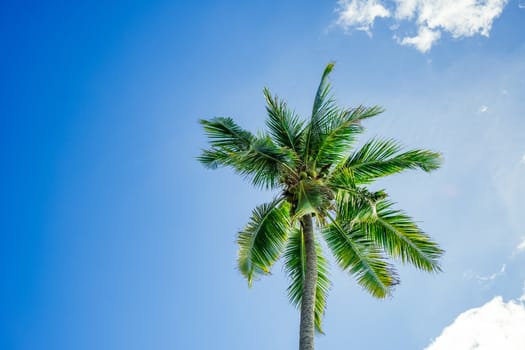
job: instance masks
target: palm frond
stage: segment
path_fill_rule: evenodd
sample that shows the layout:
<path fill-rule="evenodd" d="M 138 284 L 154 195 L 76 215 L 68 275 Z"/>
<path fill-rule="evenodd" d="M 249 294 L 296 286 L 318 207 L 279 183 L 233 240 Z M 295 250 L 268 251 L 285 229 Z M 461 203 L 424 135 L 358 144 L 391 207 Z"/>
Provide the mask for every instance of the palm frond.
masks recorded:
<path fill-rule="evenodd" d="M 344 159 L 351 146 L 356 141 L 356 135 L 362 132 L 362 127 L 355 121 L 349 119 L 346 114 L 349 111 L 344 111 L 332 121 L 329 129 L 320 134 L 318 150 L 316 152 L 314 160 L 316 168 L 321 168 L 337 164 L 343 159 Z"/>
<path fill-rule="evenodd" d="M 324 227 L 323 232 L 324 236 L 340 267 L 356 277 L 358 284 L 375 297 L 379 298 L 383 298 L 389 295 L 393 287 L 399 283 L 394 267 L 387 262 L 381 250 L 372 241 L 367 238 L 365 233 L 360 225 L 356 224 L 351 227 L 332 219 L 332 223 Z"/>
<path fill-rule="evenodd" d="M 357 186 L 354 174 L 352 169 L 347 167 L 338 167 L 328 176 L 327 181 L 328 184 L 335 189 L 343 189 L 343 190 L 355 188 Z"/>
<path fill-rule="evenodd" d="M 369 200 L 376 201 L 382 199 L 386 197 L 386 193 L 382 190 L 376 191 L 370 191 L 363 186 L 358 185 L 355 178 L 354 173 L 350 168 L 343 167 L 337 169 L 328 177 L 327 181 L 327 185 L 335 191 L 342 191 L 356 198 L 360 198 L 364 200 Z"/>
<path fill-rule="evenodd" d="M 294 172 L 293 168 L 296 156 L 293 155 L 291 150 L 275 145 L 269 136 L 256 136 L 238 126 L 231 118 L 214 118 L 200 121 L 209 137 L 211 148 L 203 151 L 197 159 L 208 168 L 215 169 L 221 166 L 230 166 L 238 173 L 249 179 L 257 187 L 272 189 L 279 185 L 279 179 L 284 175 Z"/>
<path fill-rule="evenodd" d="M 209 139 L 211 147 L 225 149 L 235 152 L 244 151 L 248 149 L 254 137 L 250 132 L 242 128 L 234 122 L 232 118 L 226 117 L 217 117 L 210 120 L 199 120 L 199 122 L 204 128 L 205 132 Z"/>
<path fill-rule="evenodd" d="M 336 208 L 337 220 L 341 222 L 346 222 L 352 225 L 355 223 L 369 223 L 377 221 L 377 211 L 376 207 L 378 202 L 387 196 L 383 190 L 374 192 L 370 191 L 365 188 L 359 187 L 352 190 L 342 191 L 342 190 L 337 193 L 335 206 Z"/>
<path fill-rule="evenodd" d="M 248 131 L 243 129 L 239 126 L 231 118 L 217 117 L 210 120 L 198 120 L 203 127 L 210 141 L 211 149 L 207 150 L 203 150 L 201 155 L 197 158 L 202 164 L 211 169 L 215 169 L 221 166 L 231 166 L 238 170 L 242 169 L 242 164 L 238 161 L 239 154 L 249 149 L 251 144 L 255 137 Z"/>
<path fill-rule="evenodd" d="M 397 173 L 409 169 L 414 169 L 418 168 L 424 171 L 429 172 L 438 168 L 441 162 L 441 158 L 440 154 L 432 151 L 419 149 L 401 152 L 402 147 L 397 141 L 386 139 L 373 139 L 365 144 L 345 161 L 344 166 L 353 172 L 356 183 L 366 184 L 371 182 L 377 178 Z"/>
<path fill-rule="evenodd" d="M 216 169 L 221 166 L 229 165 L 233 165 L 233 159 L 229 153 L 220 149 L 214 148 L 207 150 L 202 150 L 202 154 L 196 158 L 201 162 L 204 166 L 210 169 Z"/>
<path fill-rule="evenodd" d="M 303 127 L 303 123 L 293 111 L 288 108 L 287 104 L 283 101 L 278 99 L 277 96 L 272 97 L 270 92 L 266 87 L 263 91 L 265 96 L 267 105 L 266 108 L 268 115 L 266 122 L 267 125 L 270 130 L 270 134 L 275 142 L 280 146 L 289 148 L 298 154 L 302 146 L 301 143 L 301 134 Z"/>
<path fill-rule="evenodd" d="M 391 256 L 395 258 L 399 258 L 404 263 L 409 263 L 420 269 L 431 272 L 437 272 L 441 270 L 438 260 L 444 252 L 429 236 L 424 233 L 412 219 L 403 212 L 392 208 L 393 203 L 386 201 L 382 201 L 377 204 L 377 219 L 373 222 L 365 224 L 366 231 L 368 237 L 379 245 Z"/>
<path fill-rule="evenodd" d="M 334 63 L 330 63 L 326 67 L 324 71 L 315 97 L 310 121 L 304 131 L 304 148 L 303 155 L 306 162 L 313 161 L 314 156 L 319 148 L 323 132 L 337 115 L 340 112 L 331 93 L 331 87 L 328 81 L 328 77 L 334 66 Z"/>
<path fill-rule="evenodd" d="M 299 229 L 294 229 L 290 236 L 283 256 L 285 270 L 290 280 L 290 284 L 287 290 L 290 302 L 297 307 L 300 307 L 302 298 L 304 280 L 306 272 L 306 257 L 303 232 Z M 314 312 L 314 320 L 317 331 L 322 332 L 322 321 L 326 306 L 327 295 L 331 285 L 329 277 L 329 267 L 328 262 L 323 255 L 321 245 L 316 240 L 317 268 L 318 274 L 316 288 Z"/>
<path fill-rule="evenodd" d="M 383 190 L 375 191 L 370 191 L 365 187 L 356 185 L 353 173 L 349 168 L 339 168 L 331 174 L 328 180 L 328 186 L 332 188 L 337 194 L 336 196 L 337 218 L 348 222 L 368 220 L 373 219 L 375 214 L 375 207 L 377 202 L 387 197 L 387 195 Z"/>
<path fill-rule="evenodd" d="M 238 266 L 240 271 L 247 279 L 250 287 L 254 278 L 260 275 L 269 273 L 272 266 L 279 257 L 284 249 L 290 227 L 289 216 L 289 204 L 280 200 L 275 200 L 269 203 L 258 206 L 253 210 L 251 219 L 245 228 L 238 233 L 237 242 L 239 246 L 238 255 Z"/>
<path fill-rule="evenodd" d="M 312 117 L 319 117 L 318 112 L 322 110 L 327 103 L 327 99 L 330 95 L 331 88 L 328 79 L 329 74 L 331 73 L 336 63 L 330 62 L 325 68 L 322 75 L 320 83 L 318 87 L 314 101 L 312 113 Z"/>
<path fill-rule="evenodd" d="M 308 214 L 315 214 L 319 216 L 330 204 L 330 202 L 333 198 L 333 192 L 327 187 L 320 184 L 313 180 L 303 180 L 297 185 L 296 202 L 296 206 L 292 216 L 296 219 Z"/>
<path fill-rule="evenodd" d="M 351 147 L 356 140 L 356 136 L 364 130 L 361 124 L 362 120 L 378 115 L 384 111 L 382 107 L 378 106 L 368 107 L 360 106 L 356 108 L 343 110 L 329 119 L 324 130 L 322 130 L 319 144 L 315 159 L 316 166 L 322 168 L 331 165 L 335 165 L 348 156 Z"/>
<path fill-rule="evenodd" d="M 276 146 L 269 137 L 258 137 L 253 140 L 249 150 L 239 155 L 239 161 L 235 164 L 239 164 L 243 167 L 238 169 L 240 173 L 250 178 L 255 186 L 265 188 L 275 188 L 279 183 L 279 179 L 285 174 L 289 174 L 294 173 L 294 158 L 290 150 Z"/>
<path fill-rule="evenodd" d="M 384 108 L 380 106 L 375 105 L 377 106 L 368 107 L 361 105 L 357 107 L 349 110 L 348 109 L 349 117 L 348 115 L 348 120 L 349 120 L 357 122 L 361 122 L 361 121 L 378 115 L 384 112 Z"/>

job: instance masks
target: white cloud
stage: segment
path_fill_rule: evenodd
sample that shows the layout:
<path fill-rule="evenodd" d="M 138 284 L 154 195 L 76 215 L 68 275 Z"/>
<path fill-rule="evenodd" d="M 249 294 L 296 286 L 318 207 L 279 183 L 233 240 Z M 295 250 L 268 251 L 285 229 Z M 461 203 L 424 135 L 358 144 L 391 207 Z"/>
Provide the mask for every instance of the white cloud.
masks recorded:
<path fill-rule="evenodd" d="M 426 52 L 431 49 L 433 43 L 439 39 L 442 34 L 438 31 L 433 31 L 426 27 L 420 27 L 419 30 L 418 35 L 413 37 L 406 37 L 399 41 L 401 45 L 412 45 L 417 49 L 422 52 Z"/>
<path fill-rule="evenodd" d="M 503 264 L 499 271 L 487 276 L 476 276 L 477 279 L 481 281 L 491 281 L 504 274 L 506 269 L 506 264 Z"/>
<path fill-rule="evenodd" d="M 524 154 L 521 159 L 521 163 L 524 164 L 525 164 L 525 154 Z"/>
<path fill-rule="evenodd" d="M 515 248 L 511 256 L 511 258 L 513 258 L 520 254 L 525 253 L 525 236 L 521 237 L 521 240 Z"/>
<path fill-rule="evenodd" d="M 399 19 L 412 19 L 418 6 L 419 0 L 395 0 L 396 4 L 395 18 Z"/>
<path fill-rule="evenodd" d="M 426 23 L 430 29 L 435 29 L 439 28 L 451 33 L 454 38 L 473 36 L 477 33 L 488 37 L 492 24 L 493 20 L 499 16 L 508 0 L 487 0 L 483 1 L 465 0 L 419 0 L 418 23 Z"/>
<path fill-rule="evenodd" d="M 439 336 L 424 350 L 492 350 L 496 349 L 515 350 L 522 350 L 525 343 L 525 332 L 522 331 L 525 327 L 525 306 L 521 303 L 512 300 L 505 303 L 501 297 L 497 296 L 489 302 L 478 308 L 468 310 L 459 315 L 453 323 L 444 329 L 440 336 Z"/>
<path fill-rule="evenodd" d="M 382 4 L 375 0 L 339 0 L 337 12 L 339 13 L 339 17 L 336 23 L 346 30 L 351 27 L 355 27 L 356 29 L 365 31 L 370 34 L 370 30 L 376 18 L 389 17 L 390 13 Z"/>
<path fill-rule="evenodd" d="M 407 20 L 414 21 L 418 28 L 418 34 L 412 37 L 408 36 L 398 41 L 401 45 L 411 45 L 422 52 L 427 52 L 440 37 L 442 32 L 448 32 L 455 38 L 469 37 L 478 34 L 488 37 L 494 20 L 498 18 L 509 0 L 394 0 L 394 19 L 399 20 Z M 336 23 L 346 30 L 352 27 L 369 32 L 377 17 L 392 17 L 390 12 L 379 0 L 339 0 L 338 7 L 339 18 Z"/>
<path fill-rule="evenodd" d="M 516 250 L 518 252 L 524 252 L 525 250 L 525 237 L 522 237 L 522 241 L 517 245 Z"/>
<path fill-rule="evenodd" d="M 503 264 L 499 271 L 493 273 L 489 275 L 484 276 L 482 275 L 474 275 L 472 271 L 470 270 L 465 272 L 464 274 L 464 278 L 468 279 L 472 279 L 473 278 L 479 281 L 480 282 L 490 282 L 501 276 L 505 274 L 506 268 L 506 264 Z"/>
<path fill-rule="evenodd" d="M 488 108 L 486 105 L 483 105 L 479 107 L 479 112 L 482 113 L 487 112 Z"/>

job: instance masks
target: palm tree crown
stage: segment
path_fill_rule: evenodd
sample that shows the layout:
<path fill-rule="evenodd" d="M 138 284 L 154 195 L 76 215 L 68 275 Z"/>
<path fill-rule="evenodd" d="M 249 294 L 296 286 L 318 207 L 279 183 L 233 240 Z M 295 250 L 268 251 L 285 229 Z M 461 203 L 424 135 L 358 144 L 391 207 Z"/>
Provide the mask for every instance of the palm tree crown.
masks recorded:
<path fill-rule="evenodd" d="M 327 79 L 334 66 L 331 62 L 325 69 L 316 94 L 310 119 L 304 122 L 280 99 L 265 89 L 268 133 L 253 134 L 237 125 L 231 118 L 218 117 L 208 120 L 200 120 L 209 139 L 210 148 L 203 151 L 198 159 L 208 168 L 214 169 L 220 166 L 230 166 L 258 187 L 278 191 L 274 201 L 256 207 L 247 226 L 238 233 L 238 268 L 251 285 L 255 278 L 269 273 L 273 264 L 281 257 L 290 280 L 288 291 L 290 301 L 299 307 L 305 295 L 306 278 L 313 273 L 313 318 L 316 330 L 320 331 L 330 283 L 327 262 L 319 239 L 324 238 L 338 265 L 352 275 L 363 288 L 375 297 L 382 298 L 388 296 L 399 281 L 394 266 L 386 259 L 390 257 L 429 272 L 441 271 L 438 260 L 443 252 L 408 215 L 395 208 L 385 191 L 373 191 L 365 187 L 377 179 L 409 169 L 419 169 L 429 172 L 439 167 L 441 158 L 438 153 L 419 149 L 405 151 L 397 141 L 386 139 L 372 139 L 359 148 L 355 149 L 356 137 L 364 131 L 360 121 L 380 114 L 384 110 L 379 106 L 370 107 L 342 108 L 336 105 Z M 309 227 L 315 227 L 313 250 L 309 253 L 306 246 Z M 308 261 L 313 261 L 316 266 L 308 271 Z"/>

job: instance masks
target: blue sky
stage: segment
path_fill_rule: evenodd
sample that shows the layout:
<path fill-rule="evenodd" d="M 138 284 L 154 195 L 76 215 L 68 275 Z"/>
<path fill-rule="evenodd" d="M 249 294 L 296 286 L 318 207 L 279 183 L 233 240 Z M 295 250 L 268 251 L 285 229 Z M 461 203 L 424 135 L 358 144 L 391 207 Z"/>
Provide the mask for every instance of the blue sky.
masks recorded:
<path fill-rule="evenodd" d="M 479 6 L 467 1 L 374 1 L 187 2 L 143 1 L 89 3 L 3 1 L 0 13 L 0 143 L 1 179 L 0 252 L 0 349 L 288 349 L 297 347 L 298 313 L 286 300 L 286 279 L 280 265 L 250 289 L 235 268 L 235 234 L 247 221 L 252 208 L 273 196 L 252 188 L 228 170 L 209 172 L 194 160 L 206 141 L 196 119 L 230 115 L 245 127 L 254 130 L 264 127 L 263 86 L 268 86 L 306 118 L 323 67 L 332 60 L 337 63 L 331 79 L 341 105 L 380 104 L 387 112 L 366 124 L 364 139 L 375 136 L 395 137 L 408 146 L 430 148 L 444 153 L 445 165 L 433 174 L 410 172 L 380 182 L 396 202 L 417 220 L 444 247 L 443 274 L 429 275 L 401 266 L 401 282 L 391 299 L 377 301 L 356 286 L 351 277 L 332 267 L 333 283 L 325 320 L 326 335 L 317 338 L 317 349 L 453 349 L 444 344 L 464 335 L 464 349 L 512 334 L 520 345 L 524 338 L 490 323 L 502 319 L 523 330 L 525 264 L 525 136 L 525 2 L 490 0 Z M 489 341 L 461 331 L 481 322 Z"/>

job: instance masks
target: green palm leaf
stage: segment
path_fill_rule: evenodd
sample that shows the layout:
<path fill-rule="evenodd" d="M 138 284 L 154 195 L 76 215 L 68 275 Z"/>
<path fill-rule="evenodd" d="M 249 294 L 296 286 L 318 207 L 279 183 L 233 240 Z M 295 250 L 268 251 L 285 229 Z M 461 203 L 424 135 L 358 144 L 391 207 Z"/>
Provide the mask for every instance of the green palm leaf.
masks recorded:
<path fill-rule="evenodd" d="M 365 233 L 360 225 L 354 225 L 350 227 L 333 220 L 331 224 L 324 227 L 323 232 L 325 238 L 339 265 L 343 270 L 347 270 L 356 277 L 358 284 L 374 296 L 379 298 L 383 298 L 389 295 L 393 286 L 399 283 L 394 267 L 387 262 L 381 250 L 372 241 L 367 238 Z"/>
<path fill-rule="evenodd" d="M 303 292 L 303 287 L 306 270 L 306 256 L 304 244 L 304 235 L 300 229 L 294 229 L 291 234 L 283 256 L 284 262 L 285 270 L 290 279 L 290 283 L 287 291 L 291 303 L 300 308 Z M 329 278 L 329 265 L 322 253 L 322 248 L 316 240 L 317 268 L 317 279 L 314 312 L 314 320 L 317 331 L 322 333 L 322 329 L 321 325 L 326 306 L 326 300 L 331 284 Z"/>
<path fill-rule="evenodd" d="M 244 151 L 248 149 L 254 137 L 249 131 L 245 130 L 235 123 L 232 118 L 224 117 L 217 117 L 210 120 L 199 120 L 200 124 L 203 125 L 205 131 L 210 141 L 211 147 L 229 150 L 233 152 L 237 152 Z"/>
<path fill-rule="evenodd" d="M 353 170 L 347 167 L 338 167 L 328 176 L 327 181 L 328 184 L 335 189 L 349 190 L 357 187 L 356 182 Z"/>
<path fill-rule="evenodd" d="M 385 197 L 386 193 L 382 190 L 373 192 L 369 191 L 365 187 L 357 185 L 353 170 L 346 167 L 337 168 L 333 173 L 329 175 L 327 182 L 328 186 L 334 189 L 344 193 L 359 201 L 365 200 L 370 201 L 376 201 Z M 352 202 L 353 206 L 356 203 Z"/>
<path fill-rule="evenodd" d="M 344 165 L 353 172 L 356 183 L 366 184 L 371 182 L 375 179 L 381 177 L 394 174 L 409 169 L 414 169 L 418 168 L 427 172 L 437 169 L 440 165 L 441 161 L 441 157 L 439 153 L 419 149 L 407 151 L 401 153 L 402 147 L 399 143 L 393 140 L 373 139 L 365 144 L 348 158 Z"/>
<path fill-rule="evenodd" d="M 356 140 L 356 136 L 362 132 L 363 128 L 360 122 L 365 119 L 375 116 L 383 112 L 382 108 L 378 106 L 368 107 L 360 106 L 356 108 L 344 110 L 331 118 L 326 129 L 322 131 L 319 145 L 317 153 L 315 157 L 315 163 L 317 167 L 322 168 L 331 165 L 337 164 L 347 156 L 350 148 Z"/>
<path fill-rule="evenodd" d="M 332 70 L 335 64 L 331 63 L 325 67 L 314 101 L 310 122 L 305 130 L 304 150 L 303 157 L 308 162 L 313 160 L 320 146 L 323 133 L 323 131 L 327 130 L 333 119 L 337 117 L 339 109 L 331 93 L 331 87 L 328 81 L 328 77 Z"/>
<path fill-rule="evenodd" d="M 255 138 L 252 142 L 249 149 L 245 152 L 239 154 L 239 160 L 235 163 L 242 165 L 238 169 L 239 172 L 247 177 L 252 179 L 252 182 L 255 186 L 265 188 L 274 188 L 279 185 L 279 179 L 286 174 L 293 174 L 294 159 L 290 150 L 279 147 L 274 144 L 268 136 L 264 137 Z"/>
<path fill-rule="evenodd" d="M 387 195 L 382 191 L 372 192 L 365 188 L 358 188 L 348 191 L 339 191 L 336 198 L 336 206 L 337 220 L 340 222 L 344 222 L 349 223 L 350 226 L 356 223 L 371 223 L 377 221 L 377 209 L 376 209 L 378 201 L 379 201 Z"/>
<path fill-rule="evenodd" d="M 238 266 L 240 271 L 247 279 L 250 286 L 252 285 L 253 278 L 262 274 L 269 273 L 272 266 L 281 254 L 284 248 L 290 226 L 289 219 L 289 204 L 276 200 L 270 203 L 261 205 L 253 210 L 251 219 L 247 226 L 242 230 L 238 234 L 237 242 L 239 246 L 238 257 Z"/>
<path fill-rule="evenodd" d="M 403 212 L 399 210 L 392 209 L 393 203 L 386 201 L 382 201 L 377 204 L 377 221 L 365 225 L 368 237 L 378 243 L 387 253 L 393 257 L 400 258 L 403 263 L 409 263 L 420 269 L 432 272 L 442 271 L 438 261 L 444 251 L 424 233 L 411 218 Z"/>
<path fill-rule="evenodd" d="M 292 216 L 296 219 L 308 214 L 316 214 L 318 217 L 330 206 L 330 202 L 333 198 L 333 193 L 329 187 L 320 184 L 314 180 L 303 180 L 297 185 L 296 202 L 296 206 Z"/>
<path fill-rule="evenodd" d="M 362 127 L 357 122 L 347 119 L 343 116 L 333 119 L 336 119 L 338 123 L 324 133 L 320 135 L 319 146 L 314 161 L 316 167 L 321 168 L 328 165 L 336 164 L 346 156 L 349 149 L 356 139 L 356 135 L 362 131 Z"/>
<path fill-rule="evenodd" d="M 230 118 L 221 118 L 200 121 L 209 137 L 211 148 L 203 151 L 198 160 L 208 168 L 215 169 L 221 166 L 230 166 L 238 173 L 251 180 L 255 186 L 263 188 L 272 189 L 278 186 L 280 177 L 294 172 L 295 157 L 291 150 L 275 145 L 270 137 L 262 135 L 257 137 L 240 127 Z"/>
<path fill-rule="evenodd" d="M 238 171 L 242 170 L 243 166 L 242 162 L 239 158 L 239 154 L 249 149 L 254 137 L 249 131 L 243 129 L 234 122 L 233 119 L 224 117 L 217 117 L 210 120 L 198 120 L 203 127 L 211 145 L 211 149 L 207 150 L 203 150 L 201 155 L 197 158 L 202 164 L 211 169 L 215 169 L 221 166 L 231 166 Z"/>
<path fill-rule="evenodd" d="M 297 115 L 289 109 L 284 101 L 280 101 L 277 97 L 272 97 L 270 92 L 266 87 L 263 91 L 265 96 L 267 105 L 266 108 L 268 116 L 266 123 L 270 131 L 270 134 L 275 142 L 280 146 L 289 148 L 298 154 L 301 147 L 301 138 L 303 126 L 303 122 L 299 120 Z"/>
<path fill-rule="evenodd" d="M 375 191 L 370 191 L 365 187 L 356 185 L 352 171 L 347 168 L 339 168 L 328 178 L 328 183 L 330 187 L 337 191 L 336 199 L 337 219 L 342 222 L 348 222 L 350 223 L 358 221 L 360 222 L 374 220 L 376 215 L 376 203 L 388 196 L 383 190 Z"/>
<path fill-rule="evenodd" d="M 207 150 L 202 150 L 202 154 L 196 158 L 203 164 L 203 165 L 210 169 L 216 169 L 221 166 L 231 165 L 230 166 L 236 167 L 234 156 L 234 153 L 229 153 L 223 150 L 214 148 Z"/>

